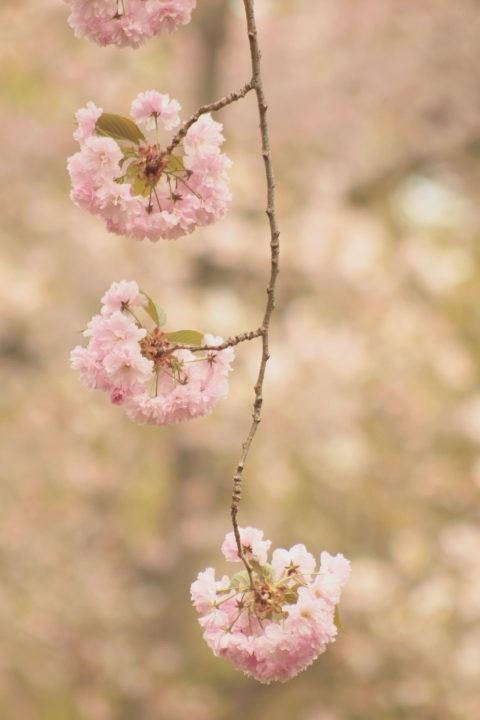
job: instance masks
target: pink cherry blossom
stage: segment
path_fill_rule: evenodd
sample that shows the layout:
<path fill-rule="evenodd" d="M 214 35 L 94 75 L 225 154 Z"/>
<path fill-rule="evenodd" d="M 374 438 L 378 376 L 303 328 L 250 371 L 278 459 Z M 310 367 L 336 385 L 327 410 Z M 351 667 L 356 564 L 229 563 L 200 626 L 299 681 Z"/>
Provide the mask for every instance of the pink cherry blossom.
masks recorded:
<path fill-rule="evenodd" d="M 144 93 L 140 93 L 132 103 L 130 112 L 133 119 L 140 124 L 145 124 L 146 131 L 155 129 L 156 125 L 156 118 L 160 119 L 166 130 L 170 130 L 180 124 L 180 119 L 178 114 L 181 108 L 178 102 L 170 99 L 168 94 L 163 95 L 153 90 Z"/>
<path fill-rule="evenodd" d="M 328 574 L 329 573 L 338 577 L 342 585 L 348 580 L 350 573 L 350 565 L 341 554 L 333 557 L 327 552 L 325 551 L 321 553 L 321 571 Z"/>
<path fill-rule="evenodd" d="M 89 340 L 87 347 L 77 346 L 71 353 L 71 366 L 79 371 L 80 381 L 90 389 L 98 389 L 107 392 L 113 405 L 122 405 L 130 418 L 141 424 L 164 425 L 182 422 L 209 414 L 218 401 L 228 394 L 228 375 L 235 354 L 230 347 L 216 352 L 214 347 L 224 341 L 211 335 L 204 335 L 203 344 L 213 348 L 205 351 L 178 349 L 158 327 L 149 333 L 140 323 L 132 308 L 145 306 L 149 301 L 139 290 L 137 283 L 124 281 L 113 284 L 103 297 L 101 314 L 94 316 L 83 333 Z"/>
<path fill-rule="evenodd" d="M 265 565 L 267 558 L 267 553 L 271 545 L 271 540 L 263 540 L 263 531 L 250 527 L 240 529 L 240 537 L 243 550 L 246 555 L 248 560 L 254 559 L 261 565 Z M 221 549 L 227 561 L 234 562 L 241 562 L 234 533 L 230 532 L 226 536 Z"/>
<path fill-rule="evenodd" d="M 91 336 L 94 344 L 101 351 L 108 352 L 113 350 L 126 344 L 132 344 L 136 347 L 141 339 L 145 338 L 146 332 L 145 328 L 140 328 L 133 322 L 119 311 L 117 311 L 110 315 L 102 315 L 96 316 L 99 320 L 90 322 L 84 334 L 86 336 Z"/>
<path fill-rule="evenodd" d="M 72 183 L 71 199 L 75 204 L 102 218 L 110 232 L 142 240 L 175 239 L 192 232 L 196 227 L 208 225 L 224 217 L 231 198 L 228 188 L 227 170 L 232 163 L 219 149 L 223 141 L 222 127 L 206 113 L 189 128 L 183 140 L 183 155 L 181 148 L 170 154 L 164 154 L 157 140 L 134 143 L 96 135 L 96 123 L 103 112 L 90 102 L 87 107 L 77 112 L 78 128 L 74 134 L 80 145 L 80 151 L 69 158 L 68 167 Z M 168 130 L 177 125 L 180 106 L 177 101 L 153 91 L 138 94 L 131 107 L 132 117 L 153 130 L 158 118 Z"/>
<path fill-rule="evenodd" d="M 275 579 L 279 580 L 284 577 L 291 575 L 301 576 L 312 573 L 315 567 L 315 559 L 313 555 L 307 551 L 305 545 L 299 544 L 294 546 L 288 551 L 281 549 L 276 549 L 273 553 L 272 558 L 272 562 L 275 572 Z"/>
<path fill-rule="evenodd" d="M 76 119 L 78 123 L 78 127 L 73 136 L 80 144 L 84 144 L 87 138 L 91 136 L 94 132 L 97 120 L 103 112 L 103 108 L 97 108 L 93 102 L 88 102 L 87 107 L 77 111 L 76 115 Z"/>
<path fill-rule="evenodd" d="M 103 363 L 107 377 L 114 387 L 126 391 L 138 386 L 142 386 L 152 378 L 153 362 L 142 356 L 138 343 L 129 343 L 115 348 L 106 354 Z"/>
<path fill-rule="evenodd" d="M 93 187 L 101 186 L 106 182 L 111 182 L 121 174 L 119 163 L 123 158 L 123 154 L 117 143 L 112 138 L 104 137 L 88 136 L 82 144 L 82 151 L 68 159 L 68 167 L 74 187 L 80 184 L 89 184 Z"/>
<path fill-rule="evenodd" d="M 190 23 L 191 13 L 196 4 L 196 0 L 63 0 L 69 5 L 71 12 L 68 21 L 75 33 L 76 37 L 83 37 L 102 46 L 113 44 L 119 47 L 130 46 L 137 49 L 147 39 L 159 34 L 164 29 L 170 33 L 180 25 Z"/>
<path fill-rule="evenodd" d="M 102 354 L 96 352 L 93 348 L 77 346 L 71 353 L 71 367 L 80 372 L 80 381 L 89 389 L 98 389 L 106 391 L 109 387 L 109 383 L 106 376 L 105 370 L 102 363 Z"/>
<path fill-rule="evenodd" d="M 117 311 L 128 311 L 128 308 L 138 306 L 144 306 L 148 305 L 148 299 L 140 291 L 137 283 L 133 281 L 129 282 L 123 280 L 118 283 L 114 282 L 110 288 L 101 299 L 102 305 L 102 316 L 111 315 Z"/>
<path fill-rule="evenodd" d="M 199 160 L 206 159 L 210 156 L 220 153 L 218 146 L 222 143 L 222 137 L 220 133 L 221 128 L 221 124 L 211 121 L 209 113 L 201 116 L 197 122 L 192 125 L 187 134 L 184 141 L 184 148 L 188 155 L 194 156 Z"/>
<path fill-rule="evenodd" d="M 194 606 L 201 612 L 204 613 L 209 612 L 213 607 L 215 603 L 217 591 L 215 580 L 215 570 L 212 568 L 208 568 L 203 572 L 199 573 L 197 581 L 192 584 L 191 589 L 191 593 Z"/>
<path fill-rule="evenodd" d="M 204 573 L 199 573 L 197 581 L 192 584 L 191 589 L 192 599 L 195 607 L 201 612 L 205 614 L 211 612 L 214 608 L 216 601 L 217 593 L 223 591 L 227 591 L 230 584 L 230 577 L 224 576 L 221 581 L 215 582 L 215 570 L 212 568 L 208 568 Z"/>
<path fill-rule="evenodd" d="M 239 529 L 242 545 L 248 544 L 250 559 L 256 559 L 261 567 L 255 566 L 253 573 L 253 589 L 246 570 L 216 583 L 214 568 L 208 568 L 191 586 L 192 602 L 201 615 L 199 619 L 207 643 L 217 657 L 228 658 L 236 668 L 264 683 L 277 680 L 284 682 L 308 667 L 325 649 L 327 644 L 336 640 L 337 630 L 334 620 L 335 608 L 340 598 L 341 589 L 348 579 L 351 564 L 341 555 L 333 557 L 324 551 L 320 571 L 315 573 L 315 560 L 303 545 L 295 545 L 288 551 L 280 549 L 273 551 L 277 561 L 277 569 L 267 564 L 267 551 L 271 541 L 263 541 L 263 532 L 251 527 Z M 233 533 L 228 533 L 221 549 L 228 561 L 239 562 L 238 553 Z"/>

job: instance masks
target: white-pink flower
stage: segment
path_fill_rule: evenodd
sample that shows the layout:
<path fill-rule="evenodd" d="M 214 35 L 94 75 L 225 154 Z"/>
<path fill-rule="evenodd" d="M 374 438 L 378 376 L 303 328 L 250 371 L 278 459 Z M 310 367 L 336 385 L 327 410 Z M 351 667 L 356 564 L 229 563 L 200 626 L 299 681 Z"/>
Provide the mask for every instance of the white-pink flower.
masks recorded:
<path fill-rule="evenodd" d="M 137 326 L 132 320 L 124 315 L 119 310 L 110 315 L 105 315 L 95 316 L 100 319 L 90 323 L 83 335 L 92 337 L 92 344 L 102 351 L 107 353 L 126 344 L 133 344 L 135 347 L 146 336 L 146 330 Z"/>
<path fill-rule="evenodd" d="M 75 33 L 76 37 L 83 37 L 102 46 L 113 44 L 119 47 L 129 46 L 135 48 L 139 47 L 145 40 L 159 34 L 164 29 L 170 33 L 180 25 L 190 22 L 192 11 L 195 7 L 197 0 L 65 0 L 71 11 L 68 21 Z"/>
<path fill-rule="evenodd" d="M 213 155 L 219 155 L 219 146 L 223 139 L 221 133 L 222 125 L 212 120 L 210 114 L 203 114 L 199 120 L 190 127 L 184 139 L 184 148 L 187 154 L 193 157 L 197 160 L 204 160 Z"/>
<path fill-rule="evenodd" d="M 118 283 L 114 282 L 110 288 L 101 299 L 102 307 L 102 316 L 111 315 L 118 311 L 128 311 L 129 308 L 138 306 L 140 307 L 148 305 L 148 299 L 140 291 L 137 283 L 133 281 L 128 282 L 123 280 Z"/>
<path fill-rule="evenodd" d="M 288 551 L 281 549 L 276 549 L 273 553 L 272 558 L 272 562 L 275 572 L 275 578 L 279 580 L 283 578 L 294 576 L 294 577 L 303 579 L 303 575 L 314 573 L 316 562 L 314 556 L 306 550 L 305 544 L 297 544 Z"/>
<path fill-rule="evenodd" d="M 231 198 L 228 188 L 229 179 L 226 171 L 232 162 L 218 149 L 223 142 L 222 127 L 206 113 L 190 127 L 183 141 L 183 154 L 180 148 L 171 154 L 166 154 L 158 144 L 157 137 L 150 143 L 137 126 L 138 137 L 123 139 L 102 136 L 109 130 L 102 127 L 97 135 L 97 122 L 101 119 L 102 111 L 91 103 L 77 112 L 78 128 L 74 135 L 80 144 L 80 151 L 68 158 L 68 168 L 72 183 L 71 199 L 77 205 L 102 218 L 110 232 L 142 240 L 175 239 L 192 232 L 196 227 L 208 225 L 224 217 Z M 138 95 L 131 105 L 131 116 L 151 131 L 159 121 L 169 130 L 178 124 L 180 106 L 177 101 L 155 91 L 148 91 Z"/>
<path fill-rule="evenodd" d="M 324 550 L 321 554 L 321 565 L 320 569 L 322 573 L 329 573 L 335 575 L 338 579 L 342 587 L 346 583 L 350 575 L 350 563 L 340 553 L 334 557 Z"/>
<path fill-rule="evenodd" d="M 267 558 L 267 554 L 271 544 L 271 540 L 263 540 L 263 531 L 250 527 L 240 528 L 240 537 L 242 549 L 248 560 L 253 559 L 261 565 L 265 565 Z M 242 562 L 238 554 L 238 549 L 234 533 L 230 532 L 226 536 L 221 549 L 227 561 L 234 562 Z"/>
<path fill-rule="evenodd" d="M 90 185 L 92 189 L 99 188 L 106 183 L 110 183 L 121 174 L 119 163 L 123 158 L 123 154 L 117 143 L 112 138 L 106 137 L 87 136 L 83 143 L 81 153 L 76 154 L 68 159 L 68 169 L 71 176 L 73 189 L 80 184 Z"/>
<path fill-rule="evenodd" d="M 140 93 L 132 103 L 130 113 L 132 118 L 140 124 L 144 124 L 146 131 L 156 129 L 156 119 L 161 121 L 166 130 L 170 130 L 180 124 L 179 112 L 181 107 L 176 100 L 170 100 L 169 94 L 161 94 L 153 90 Z"/>
<path fill-rule="evenodd" d="M 217 594 L 223 594 L 227 596 L 230 594 L 228 591 L 230 580 L 229 576 L 224 576 L 221 581 L 215 581 L 215 570 L 212 568 L 208 568 L 204 573 L 199 573 L 198 578 L 191 586 L 191 594 L 194 605 L 199 611 L 205 615 L 209 615 L 215 608 Z"/>
<path fill-rule="evenodd" d="M 325 650 L 326 644 L 335 640 L 337 632 L 334 620 L 335 607 L 339 600 L 341 588 L 348 578 L 350 564 L 341 554 L 334 557 L 322 552 L 321 570 L 314 573 L 315 561 L 304 545 L 296 545 L 288 551 L 276 549 L 277 569 L 267 564 L 267 551 L 271 541 L 263 541 L 263 532 L 254 528 L 239 528 L 242 545 L 247 542 L 251 550 L 247 549 L 250 560 L 258 560 L 253 571 L 254 588 L 250 586 L 249 574 L 244 570 L 232 577 L 224 576 L 221 582 L 215 582 L 214 568 L 208 568 L 191 586 L 193 604 L 201 615 L 199 619 L 207 643 L 215 655 L 229 659 L 236 668 L 264 683 L 277 680 L 284 682 L 306 668 Z M 228 561 L 238 562 L 238 552 L 233 533 L 228 533 L 221 549 Z M 293 562 L 302 572 L 302 577 L 288 572 Z M 333 594 L 328 589 L 336 588 Z"/>
<path fill-rule="evenodd" d="M 153 366 L 153 362 L 142 356 L 140 350 L 138 343 L 133 342 L 116 347 L 107 353 L 103 361 L 103 365 L 108 379 L 111 383 L 113 387 L 126 391 L 140 386 L 143 390 L 144 385 L 152 379 Z"/>
<path fill-rule="evenodd" d="M 213 349 L 205 351 L 175 350 L 175 346 L 158 327 L 149 333 L 139 322 L 136 308 L 148 305 L 148 299 L 139 290 L 137 283 L 124 281 L 112 285 L 102 298 L 102 313 L 93 317 L 83 334 L 90 340 L 87 347 L 77 346 L 71 353 L 71 366 L 79 372 L 81 382 L 90 389 L 98 389 L 108 393 L 113 404 L 122 405 L 130 418 L 140 424 L 164 425 L 173 424 L 208 415 L 219 400 L 228 394 L 228 378 L 234 353 L 231 347 L 218 351 L 213 347 L 223 341 L 208 334 L 202 340 Z"/>
<path fill-rule="evenodd" d="M 94 348 L 77 346 L 72 352 L 70 357 L 72 368 L 79 371 L 80 377 L 80 381 L 89 389 L 93 389 L 108 390 L 109 384 L 102 362 L 102 354 L 98 353 Z"/>
<path fill-rule="evenodd" d="M 85 143 L 86 139 L 94 133 L 96 122 L 103 112 L 103 108 L 97 108 L 93 102 L 88 102 L 87 107 L 77 111 L 76 116 L 78 127 L 73 136 L 81 145 Z"/>

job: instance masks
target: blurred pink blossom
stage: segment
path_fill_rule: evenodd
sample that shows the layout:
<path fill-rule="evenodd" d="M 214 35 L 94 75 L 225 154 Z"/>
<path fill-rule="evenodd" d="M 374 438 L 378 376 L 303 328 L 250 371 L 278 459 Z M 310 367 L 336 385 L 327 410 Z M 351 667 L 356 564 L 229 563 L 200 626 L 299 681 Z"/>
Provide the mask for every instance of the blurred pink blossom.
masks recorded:
<path fill-rule="evenodd" d="M 69 5 L 71 12 L 68 21 L 78 38 L 84 37 L 102 46 L 113 44 L 119 47 L 130 46 L 137 49 L 147 39 L 159 34 L 164 27 L 170 33 L 179 25 L 190 23 L 192 9 L 196 7 L 196 0 L 123 0 L 63 0 Z"/>

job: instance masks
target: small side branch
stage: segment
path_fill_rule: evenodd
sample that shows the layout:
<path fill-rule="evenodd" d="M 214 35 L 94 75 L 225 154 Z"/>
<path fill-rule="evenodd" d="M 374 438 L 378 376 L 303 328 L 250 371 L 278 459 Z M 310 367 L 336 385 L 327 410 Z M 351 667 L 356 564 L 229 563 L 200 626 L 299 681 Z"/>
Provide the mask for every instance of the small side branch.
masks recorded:
<path fill-rule="evenodd" d="M 243 471 L 246 459 L 254 436 L 259 425 L 263 398 L 262 394 L 266 367 L 269 357 L 269 330 L 271 316 L 275 307 L 275 295 L 276 285 L 279 269 L 279 238 L 280 234 L 275 211 L 275 183 L 270 151 L 269 135 L 267 119 L 267 106 L 263 88 L 261 73 L 261 56 L 258 41 L 254 9 L 254 0 L 244 0 L 252 69 L 252 83 L 256 93 L 260 124 L 261 140 L 267 187 L 267 204 L 266 213 L 269 221 L 271 261 L 270 266 L 270 277 L 267 289 L 267 301 L 262 326 L 262 355 L 257 380 L 254 387 L 253 420 L 247 438 L 243 444 L 240 458 L 234 478 L 231 505 L 231 518 L 239 555 L 243 562 L 249 575 L 252 589 L 254 589 L 251 566 L 243 551 L 237 518 L 239 505 L 241 499 Z"/>
<path fill-rule="evenodd" d="M 220 351 L 229 347 L 235 346 L 243 342 L 252 340 L 260 336 L 263 336 L 265 331 L 263 327 L 261 327 L 254 331 L 248 331 L 229 338 L 219 345 L 202 345 L 176 344 L 168 349 L 172 351 L 182 349 L 186 349 L 193 352 L 210 351 Z"/>
<path fill-rule="evenodd" d="M 246 96 L 254 87 L 253 77 L 250 82 L 246 83 L 242 88 L 227 95 L 219 101 L 201 106 L 183 125 L 173 138 L 169 146 L 163 151 L 162 156 L 170 155 L 173 151 L 182 141 L 191 126 L 199 119 L 201 115 L 210 112 L 215 112 L 232 103 Z"/>

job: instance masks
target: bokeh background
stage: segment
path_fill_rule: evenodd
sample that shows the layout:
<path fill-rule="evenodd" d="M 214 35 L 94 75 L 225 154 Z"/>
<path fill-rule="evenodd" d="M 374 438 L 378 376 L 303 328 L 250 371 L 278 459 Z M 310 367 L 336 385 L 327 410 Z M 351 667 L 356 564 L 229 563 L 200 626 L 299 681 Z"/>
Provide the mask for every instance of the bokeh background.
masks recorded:
<path fill-rule="evenodd" d="M 314 554 L 342 552 L 353 560 L 353 576 L 342 601 L 342 622 L 347 630 L 312 667 L 285 685 L 261 686 L 209 652 L 189 600 L 189 583 L 209 564 L 224 569 L 219 547 L 228 528 L 231 479 L 249 423 L 260 349 L 257 341 L 238 347 L 230 394 L 209 418 L 167 429 L 138 428 L 102 394 L 88 392 L 69 368 L 68 355 L 112 280 L 134 279 L 167 310 L 171 328 L 190 327 L 226 336 L 257 327 L 263 312 L 268 271 L 268 234 L 254 97 L 222 111 L 234 202 L 225 221 L 176 242 L 138 243 L 108 234 L 100 221 L 70 204 L 66 157 L 74 153 L 74 112 L 91 100 L 108 111 L 126 114 L 136 92 L 155 88 L 180 100 L 186 117 L 200 103 L 220 97 L 249 79 L 249 61 L 241 0 L 199 0 L 193 23 L 136 51 L 99 48 L 73 38 L 62 0 L 2 0 L 0 7 L 0 241 L 0 720 L 425 720 L 479 720 L 480 709 L 480 5 L 472 0 L 257 0 L 282 232 L 282 266 L 262 422 L 246 468 L 240 524 L 258 526 L 281 548 L 303 541 Z"/>

